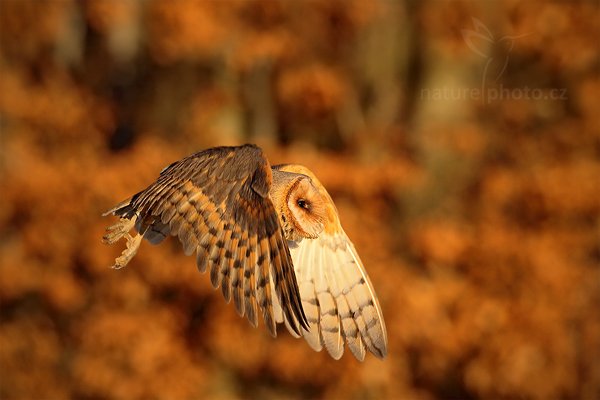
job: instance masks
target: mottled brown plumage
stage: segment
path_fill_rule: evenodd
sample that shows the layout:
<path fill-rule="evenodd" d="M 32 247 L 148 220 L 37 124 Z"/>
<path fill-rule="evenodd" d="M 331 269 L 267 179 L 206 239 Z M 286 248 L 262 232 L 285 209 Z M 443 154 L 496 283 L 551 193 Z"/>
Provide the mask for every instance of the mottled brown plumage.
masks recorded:
<path fill-rule="evenodd" d="M 261 310 L 267 328 L 272 335 L 277 334 L 272 310 L 273 294 L 269 283 L 272 278 L 278 301 L 285 305 L 285 313 L 295 331 L 307 326 L 300 301 L 291 258 L 273 205 L 269 197 L 272 176 L 271 169 L 261 150 L 254 146 L 243 146 L 238 148 L 214 148 L 190 156 L 170 165 L 162 171 L 156 182 L 108 212 L 121 217 L 121 221 L 111 228 L 104 241 L 113 243 L 125 234 L 128 239 L 128 246 L 123 255 L 116 260 L 115 268 L 123 267 L 134 256 L 143 236 L 153 243 L 158 243 L 169 234 L 179 237 L 186 254 L 196 252 L 197 265 L 202 272 L 209 270 L 211 283 L 216 288 L 221 287 L 225 299 L 229 302 L 232 292 L 239 315 L 246 315 L 253 325 L 257 325 L 257 310 Z M 139 234 L 133 237 L 127 233 L 134 225 Z"/>
<path fill-rule="evenodd" d="M 103 240 L 111 245 L 125 236 L 128 246 L 115 261 L 115 268 L 124 267 L 135 255 L 143 238 L 157 245 L 168 235 L 179 236 L 186 256 L 196 252 L 196 263 L 201 272 L 209 271 L 211 283 L 216 288 L 220 287 L 227 302 L 233 298 L 237 312 L 256 326 L 260 312 L 270 333 L 276 337 L 276 322 L 284 322 L 294 336 L 304 336 L 311 347 L 318 351 L 324 346 L 335 359 L 340 358 L 346 341 L 356 358 L 363 360 L 366 348 L 379 357 L 384 357 L 387 351 L 387 339 L 381 311 L 370 282 L 354 248 L 341 227 L 334 204 L 325 189 L 311 172 L 303 166 L 288 165 L 271 168 L 261 149 L 251 144 L 238 147 L 220 147 L 199 152 L 172 164 L 161 172 L 156 182 L 107 212 L 120 217 L 120 222 L 108 228 Z M 138 231 L 133 237 L 130 232 Z"/>

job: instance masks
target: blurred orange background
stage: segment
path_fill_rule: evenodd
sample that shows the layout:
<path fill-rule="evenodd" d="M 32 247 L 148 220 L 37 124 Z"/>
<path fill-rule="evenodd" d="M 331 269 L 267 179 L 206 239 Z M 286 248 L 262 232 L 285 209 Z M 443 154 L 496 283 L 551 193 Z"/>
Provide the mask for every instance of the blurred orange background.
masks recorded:
<path fill-rule="evenodd" d="M 597 1 L 566 2 L 528 1 L 307 1 L 1 0 L 0 7 L 0 397 L 4 399 L 203 399 L 484 399 L 600 399 L 600 86 L 599 65 L 600 9 Z M 273 340 L 262 326 L 255 330 L 221 299 L 173 238 L 156 247 L 145 244 L 127 268 L 117 271 L 108 268 L 123 246 L 102 246 L 103 229 L 114 221 L 100 214 L 154 180 L 165 165 L 203 148 L 249 142 L 263 146 L 271 161 L 301 163 L 311 168 L 333 195 L 346 230 L 359 251 L 379 296 L 389 334 L 389 354 L 383 362 L 370 355 L 360 364 L 348 352 L 337 362 L 281 329 Z"/>

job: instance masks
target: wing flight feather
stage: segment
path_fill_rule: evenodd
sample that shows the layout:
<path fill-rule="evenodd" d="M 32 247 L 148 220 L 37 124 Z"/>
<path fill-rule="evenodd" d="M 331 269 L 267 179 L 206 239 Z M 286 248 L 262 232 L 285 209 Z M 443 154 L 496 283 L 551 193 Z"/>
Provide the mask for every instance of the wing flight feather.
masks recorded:
<path fill-rule="evenodd" d="M 221 289 L 226 302 L 233 296 L 237 313 L 246 316 L 254 326 L 257 322 L 257 308 L 261 309 L 267 329 L 275 337 L 276 332 L 272 306 L 274 297 L 280 303 L 293 331 L 299 332 L 302 327 L 308 327 L 302 307 L 292 262 L 275 209 L 268 195 L 272 179 L 270 166 L 259 147 L 251 145 L 236 147 L 219 147 L 197 153 L 172 164 L 161 172 L 156 182 L 106 213 L 121 217 L 120 222 L 113 226 L 103 240 L 111 244 L 125 236 L 128 240 L 128 246 L 114 266 L 121 267 L 127 264 L 136 253 L 143 236 L 153 243 L 158 243 L 168 235 L 177 236 L 182 243 L 185 254 L 197 253 L 196 259 L 199 271 L 209 270 L 212 286 Z M 138 234 L 132 237 L 129 232 L 134 226 Z M 272 291 L 269 283 L 272 279 L 275 284 Z"/>

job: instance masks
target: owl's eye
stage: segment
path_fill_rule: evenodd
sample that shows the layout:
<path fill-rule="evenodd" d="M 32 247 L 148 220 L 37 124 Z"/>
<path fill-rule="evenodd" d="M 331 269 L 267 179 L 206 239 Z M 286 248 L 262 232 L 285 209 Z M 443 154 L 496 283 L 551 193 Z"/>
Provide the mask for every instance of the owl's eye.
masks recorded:
<path fill-rule="evenodd" d="M 297 201 L 297 205 L 302 208 L 308 210 L 309 208 L 309 204 L 306 200 L 302 199 L 298 199 Z"/>

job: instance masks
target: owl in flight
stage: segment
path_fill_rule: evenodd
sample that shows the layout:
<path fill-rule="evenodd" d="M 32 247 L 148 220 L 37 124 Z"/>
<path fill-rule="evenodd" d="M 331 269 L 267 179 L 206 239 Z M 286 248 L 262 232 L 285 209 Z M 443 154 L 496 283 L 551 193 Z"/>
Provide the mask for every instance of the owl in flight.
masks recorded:
<path fill-rule="evenodd" d="M 120 217 L 119 222 L 108 228 L 103 241 L 110 245 L 125 237 L 128 245 L 115 262 L 114 268 L 122 268 L 134 257 L 143 238 L 156 245 L 169 235 L 179 237 L 186 255 L 196 254 L 196 263 L 201 272 L 209 270 L 212 286 L 220 287 L 227 303 L 232 297 L 239 316 L 246 316 L 253 326 L 257 326 L 259 310 L 271 335 L 276 337 L 276 323 L 284 323 L 294 337 L 303 337 L 314 350 L 319 351 L 324 347 L 335 360 L 342 357 L 345 342 L 356 358 L 363 361 L 367 349 L 381 359 L 387 354 L 387 334 L 380 306 L 371 283 L 356 250 L 341 226 L 336 208 L 329 194 L 311 171 L 300 165 L 285 165 L 271 166 L 260 148 L 252 144 L 236 147 L 218 147 L 199 152 L 169 165 L 150 186 L 106 212 Z"/>

